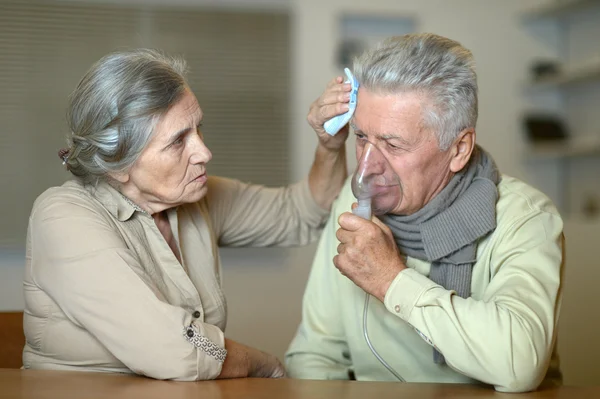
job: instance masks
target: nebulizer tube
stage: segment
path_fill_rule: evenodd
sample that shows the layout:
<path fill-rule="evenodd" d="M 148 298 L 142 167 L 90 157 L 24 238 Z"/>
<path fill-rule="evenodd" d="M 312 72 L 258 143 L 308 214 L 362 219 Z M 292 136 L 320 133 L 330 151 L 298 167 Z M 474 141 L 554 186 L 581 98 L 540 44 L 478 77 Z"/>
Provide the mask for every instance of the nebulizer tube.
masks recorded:
<path fill-rule="evenodd" d="M 399 179 L 383 155 L 373 143 L 367 142 L 364 146 L 362 154 L 352 180 L 352 191 L 359 205 L 351 211 L 356 215 L 371 221 L 372 215 L 382 215 L 395 209 L 400 203 L 402 199 L 402 190 Z M 369 337 L 368 330 L 368 310 L 370 294 L 366 293 L 363 311 L 363 334 L 370 350 L 382 365 L 399 381 L 405 382 L 401 375 L 392 368 L 375 349 Z"/>

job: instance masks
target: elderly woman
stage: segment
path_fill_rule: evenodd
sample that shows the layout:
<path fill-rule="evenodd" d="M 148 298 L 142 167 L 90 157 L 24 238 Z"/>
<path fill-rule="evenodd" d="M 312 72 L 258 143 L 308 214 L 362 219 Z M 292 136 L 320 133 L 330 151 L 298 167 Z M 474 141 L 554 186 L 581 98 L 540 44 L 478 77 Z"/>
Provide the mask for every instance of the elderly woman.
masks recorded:
<path fill-rule="evenodd" d="M 227 313 L 220 280 L 219 246 L 286 246 L 306 244 L 316 238 L 346 176 L 344 144 L 348 132 L 331 137 L 322 130 L 323 121 L 347 110 L 350 87 L 337 77 L 313 105 L 308 116 L 320 140 L 308 179 L 288 187 L 272 189 L 206 175 L 206 166 L 212 155 L 204 143 L 201 128 L 203 112 L 184 78 L 184 62 L 150 50 L 113 53 L 99 60 L 83 78 L 71 96 L 68 111 L 69 149 L 61 154 L 74 179 L 44 192 L 36 201 L 31 212 L 27 237 L 24 328 L 26 339 L 23 357 L 24 368 L 134 373 L 160 379 L 193 380 L 240 377 L 283 377 L 284 370 L 277 358 L 224 337 Z"/>

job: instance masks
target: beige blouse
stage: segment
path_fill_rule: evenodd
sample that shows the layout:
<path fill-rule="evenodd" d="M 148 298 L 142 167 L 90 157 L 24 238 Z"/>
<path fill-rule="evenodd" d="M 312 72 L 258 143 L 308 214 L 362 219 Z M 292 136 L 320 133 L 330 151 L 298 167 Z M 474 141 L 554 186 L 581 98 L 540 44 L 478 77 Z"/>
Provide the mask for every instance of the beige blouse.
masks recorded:
<path fill-rule="evenodd" d="M 24 325 L 26 340 L 23 356 L 24 368 L 136 373 L 159 379 L 192 380 L 213 379 L 219 375 L 225 355 L 224 337 L 227 315 L 226 303 L 221 287 L 218 246 L 290 246 L 307 244 L 318 236 L 328 212 L 320 208 L 312 198 L 307 181 L 276 189 L 246 184 L 230 179 L 209 177 L 207 196 L 197 203 L 183 205 L 166 211 L 181 254 L 182 264 L 178 261 L 150 216 L 135 210 L 131 203 L 105 182 L 92 189 L 74 180 L 48 190 L 36 200 L 29 220 L 24 287 L 25 304 Z"/>

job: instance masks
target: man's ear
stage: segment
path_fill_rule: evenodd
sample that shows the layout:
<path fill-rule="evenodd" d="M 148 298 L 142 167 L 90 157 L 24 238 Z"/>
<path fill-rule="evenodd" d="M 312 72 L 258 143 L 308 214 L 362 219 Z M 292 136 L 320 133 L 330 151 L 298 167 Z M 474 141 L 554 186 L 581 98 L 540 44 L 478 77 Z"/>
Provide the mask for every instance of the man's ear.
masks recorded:
<path fill-rule="evenodd" d="M 467 128 L 460 132 L 460 133 L 452 145 L 451 150 L 452 157 L 450 163 L 450 168 L 453 173 L 456 173 L 463 169 L 468 162 L 472 154 L 475 147 L 475 143 L 476 133 L 474 128 Z"/>

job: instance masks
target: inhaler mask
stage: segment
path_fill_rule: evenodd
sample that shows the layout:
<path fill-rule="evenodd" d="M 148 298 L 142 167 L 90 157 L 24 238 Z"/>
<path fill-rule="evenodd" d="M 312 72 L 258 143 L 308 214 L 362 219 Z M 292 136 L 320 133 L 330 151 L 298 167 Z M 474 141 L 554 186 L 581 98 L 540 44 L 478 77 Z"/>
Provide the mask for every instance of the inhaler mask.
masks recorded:
<path fill-rule="evenodd" d="M 402 200 L 402 189 L 399 178 L 390 165 L 386 158 L 374 144 L 367 142 L 364 146 L 363 151 L 351 183 L 352 192 L 358 201 L 358 206 L 353 211 L 353 213 L 366 219 L 370 220 L 372 215 L 383 215 L 397 208 Z"/>
<path fill-rule="evenodd" d="M 351 186 L 354 195 L 358 201 L 358 206 L 351 212 L 370 221 L 373 214 L 379 216 L 390 212 L 397 208 L 402 200 L 402 190 L 399 178 L 385 157 L 377 147 L 368 141 L 364 146 L 363 151 L 352 179 Z M 373 354 L 387 370 L 401 382 L 405 381 L 401 375 L 393 368 L 385 360 L 377 351 L 370 340 L 368 332 L 368 311 L 370 295 L 365 292 L 365 301 L 363 311 L 363 335 L 368 346 Z"/>

